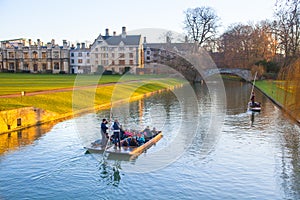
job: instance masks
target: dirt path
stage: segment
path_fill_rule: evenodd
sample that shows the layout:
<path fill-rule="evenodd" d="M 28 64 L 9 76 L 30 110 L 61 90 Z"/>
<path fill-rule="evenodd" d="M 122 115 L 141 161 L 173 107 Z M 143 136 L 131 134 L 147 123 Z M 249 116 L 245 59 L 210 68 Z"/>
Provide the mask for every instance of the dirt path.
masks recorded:
<path fill-rule="evenodd" d="M 80 89 L 97 88 L 103 86 L 109 86 L 117 84 L 124 84 L 128 83 L 146 81 L 144 80 L 129 80 L 131 81 L 117 82 L 113 82 L 100 84 L 83 86 L 76 86 L 67 88 L 63 88 L 47 90 L 37 91 L 29 92 L 25 92 L 24 96 L 31 96 L 45 94 L 49 94 L 53 93 L 62 92 L 71 91 L 75 89 Z M 19 93 L 3 95 L 0 95 L 0 98 L 10 98 L 21 97 L 22 93 L 21 92 Z M 148 79 L 151 80 L 158 80 L 156 79 Z"/>

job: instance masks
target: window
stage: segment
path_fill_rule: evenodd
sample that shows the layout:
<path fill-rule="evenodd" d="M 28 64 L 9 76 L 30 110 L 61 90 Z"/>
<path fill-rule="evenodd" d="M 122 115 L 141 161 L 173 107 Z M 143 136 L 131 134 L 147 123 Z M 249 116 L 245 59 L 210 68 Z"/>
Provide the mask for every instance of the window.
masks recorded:
<path fill-rule="evenodd" d="M 28 63 L 25 63 L 23 67 L 25 69 L 23 70 L 28 70 Z"/>
<path fill-rule="evenodd" d="M 119 65 L 125 65 L 125 60 L 119 60 Z"/>
<path fill-rule="evenodd" d="M 112 61 L 111 65 L 115 65 L 115 63 L 116 62 Z"/>
<path fill-rule="evenodd" d="M 53 57 L 55 58 L 59 58 L 59 52 L 55 51 L 53 53 Z"/>
<path fill-rule="evenodd" d="M 132 61 L 131 59 L 129 64 L 131 65 L 134 65 L 133 59 Z"/>
<path fill-rule="evenodd" d="M 95 58 L 98 58 L 98 54 L 95 54 Z"/>
<path fill-rule="evenodd" d="M 14 63 L 9 63 L 9 68 L 10 70 L 14 70 Z"/>
<path fill-rule="evenodd" d="M 148 56 L 151 52 L 149 49 L 147 52 Z"/>
<path fill-rule="evenodd" d="M 71 57 L 74 57 L 74 53 L 71 53 Z"/>
<path fill-rule="evenodd" d="M 71 63 L 74 64 L 74 59 L 71 59 Z"/>
<path fill-rule="evenodd" d="M 129 50 L 133 50 L 133 47 L 129 47 Z"/>
<path fill-rule="evenodd" d="M 119 58 L 125 58 L 125 54 L 123 53 L 119 53 Z"/>
<path fill-rule="evenodd" d="M 119 51 L 124 51 L 126 49 L 123 47 L 119 47 Z"/>
<path fill-rule="evenodd" d="M 90 53 L 87 53 L 87 57 L 91 56 L 90 55 Z"/>
<path fill-rule="evenodd" d="M 133 58 L 133 53 L 129 53 L 129 57 L 132 58 Z"/>
<path fill-rule="evenodd" d="M 27 59 L 29 58 L 29 56 L 28 52 L 24 52 L 24 58 Z"/>
<path fill-rule="evenodd" d="M 147 60 L 149 61 L 150 60 L 150 56 L 147 56 L 146 59 Z"/>
<path fill-rule="evenodd" d="M 14 52 L 9 52 L 9 58 L 13 59 L 15 56 L 14 57 Z"/>
<path fill-rule="evenodd" d="M 46 63 L 43 63 L 42 65 L 42 69 L 45 71 L 47 69 L 46 65 L 47 67 Z"/>
<path fill-rule="evenodd" d="M 115 54 L 113 53 L 111 55 L 113 59 L 115 56 Z"/>
<path fill-rule="evenodd" d="M 54 68 L 55 70 L 59 70 L 59 63 L 57 62 L 54 63 Z"/>
<path fill-rule="evenodd" d="M 95 51 L 98 52 L 98 48 L 95 48 Z"/>
<path fill-rule="evenodd" d="M 83 62 L 82 59 L 78 59 L 78 63 L 82 63 Z"/>
<path fill-rule="evenodd" d="M 89 64 L 90 63 L 90 59 L 87 59 L 87 63 Z"/>
<path fill-rule="evenodd" d="M 78 57 L 82 57 L 82 53 L 80 51 L 78 54 Z"/>
<path fill-rule="evenodd" d="M 47 56 L 46 57 L 46 52 L 42 52 L 42 57 L 44 60 Z"/>
<path fill-rule="evenodd" d="M 33 53 L 33 59 L 38 59 L 38 54 L 35 50 Z"/>

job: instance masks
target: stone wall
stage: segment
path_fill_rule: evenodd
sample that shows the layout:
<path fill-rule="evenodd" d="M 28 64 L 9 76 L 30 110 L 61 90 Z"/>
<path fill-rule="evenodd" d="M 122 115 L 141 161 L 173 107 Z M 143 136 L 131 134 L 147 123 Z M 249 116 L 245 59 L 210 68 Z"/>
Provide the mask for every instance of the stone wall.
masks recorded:
<path fill-rule="evenodd" d="M 0 114 L 0 133 L 21 129 L 25 127 L 27 127 L 40 124 L 46 122 L 46 121 L 50 121 L 56 118 L 58 114 L 49 112 L 39 108 L 31 107 L 24 107 L 26 108 L 12 109 L 14 110 L 1 111 Z"/>

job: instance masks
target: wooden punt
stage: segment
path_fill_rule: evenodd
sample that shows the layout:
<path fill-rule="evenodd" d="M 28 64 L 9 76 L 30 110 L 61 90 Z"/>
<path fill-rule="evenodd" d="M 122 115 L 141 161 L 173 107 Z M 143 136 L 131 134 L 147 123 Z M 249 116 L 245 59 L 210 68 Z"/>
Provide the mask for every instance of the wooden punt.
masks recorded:
<path fill-rule="evenodd" d="M 252 106 L 252 104 L 250 101 L 248 104 L 248 111 L 259 112 L 261 111 L 261 104 L 257 102 L 255 102 L 255 106 Z"/>
<path fill-rule="evenodd" d="M 128 146 L 121 146 L 121 148 L 113 146 L 109 147 L 106 151 L 107 153 L 112 154 L 124 155 L 133 156 L 137 156 L 144 152 L 144 151 L 148 149 L 153 145 L 159 141 L 163 136 L 162 132 L 159 132 L 158 134 L 144 144 L 138 147 Z"/>

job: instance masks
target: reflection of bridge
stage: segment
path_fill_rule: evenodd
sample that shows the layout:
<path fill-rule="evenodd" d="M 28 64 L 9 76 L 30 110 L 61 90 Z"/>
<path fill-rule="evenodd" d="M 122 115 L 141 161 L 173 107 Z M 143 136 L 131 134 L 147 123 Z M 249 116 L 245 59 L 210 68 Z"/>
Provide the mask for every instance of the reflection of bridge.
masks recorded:
<path fill-rule="evenodd" d="M 252 81 L 253 79 L 250 70 L 235 68 L 217 68 L 215 69 L 206 69 L 204 72 L 204 79 L 215 74 L 233 74 L 238 76 L 242 78 L 247 81 Z"/>
<path fill-rule="evenodd" d="M 214 62 L 210 56 L 207 52 L 197 47 L 195 49 L 195 45 L 190 43 L 144 43 L 144 50 L 145 54 L 144 56 L 146 65 L 151 63 L 156 65 L 157 64 L 164 65 L 176 70 L 178 72 L 187 80 L 191 82 L 197 82 L 203 80 L 212 76 L 216 74 L 233 74 L 238 76 L 242 78 L 247 81 L 253 80 L 252 76 L 250 71 L 245 69 L 223 68 L 217 68 Z"/>

